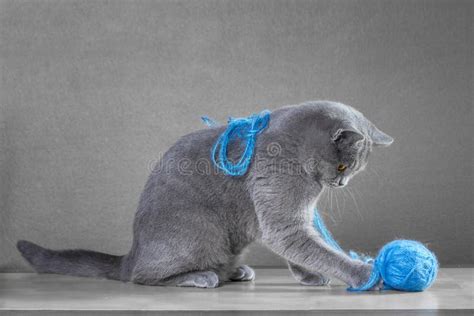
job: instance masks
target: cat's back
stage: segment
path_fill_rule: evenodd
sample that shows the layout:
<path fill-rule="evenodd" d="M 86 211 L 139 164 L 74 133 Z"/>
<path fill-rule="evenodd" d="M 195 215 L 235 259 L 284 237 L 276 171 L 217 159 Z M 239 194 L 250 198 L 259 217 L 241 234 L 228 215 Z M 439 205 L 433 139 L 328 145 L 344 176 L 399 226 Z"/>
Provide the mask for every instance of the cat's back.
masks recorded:
<path fill-rule="evenodd" d="M 247 195 L 245 185 L 245 177 L 231 177 L 226 175 L 215 166 L 211 158 L 211 151 L 220 134 L 224 132 L 226 125 L 199 130 L 182 136 L 170 147 L 156 165 L 149 178 L 145 187 L 144 194 L 148 200 L 151 196 L 158 198 L 162 201 L 172 196 L 180 198 L 178 199 L 169 198 L 174 203 L 180 203 L 185 201 L 213 206 L 227 204 L 237 196 Z"/>
<path fill-rule="evenodd" d="M 224 131 L 225 127 L 212 127 L 210 128 L 198 130 L 182 136 L 167 150 L 163 157 L 163 161 L 176 160 L 188 160 L 186 159 L 195 160 L 205 158 L 209 160 L 212 147 L 220 134 Z"/>

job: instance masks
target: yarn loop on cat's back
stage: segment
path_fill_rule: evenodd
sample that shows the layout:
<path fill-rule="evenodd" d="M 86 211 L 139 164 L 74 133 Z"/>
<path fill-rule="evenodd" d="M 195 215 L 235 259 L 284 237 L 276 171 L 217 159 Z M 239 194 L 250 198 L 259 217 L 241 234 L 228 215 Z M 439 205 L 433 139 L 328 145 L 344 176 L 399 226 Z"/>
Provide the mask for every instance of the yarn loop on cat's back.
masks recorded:
<path fill-rule="evenodd" d="M 211 158 L 214 164 L 227 175 L 234 176 L 240 176 L 246 173 L 251 162 L 257 137 L 268 125 L 270 118 L 270 110 L 264 110 L 258 114 L 254 114 L 246 118 L 229 118 L 226 130 L 221 134 L 212 148 L 211 153 Z M 239 140 L 245 143 L 245 147 L 240 157 L 236 163 L 231 162 L 228 157 L 228 145 L 230 141 L 234 141 Z M 201 118 L 208 126 L 212 127 L 217 125 L 217 123 L 209 118 L 205 116 Z"/>

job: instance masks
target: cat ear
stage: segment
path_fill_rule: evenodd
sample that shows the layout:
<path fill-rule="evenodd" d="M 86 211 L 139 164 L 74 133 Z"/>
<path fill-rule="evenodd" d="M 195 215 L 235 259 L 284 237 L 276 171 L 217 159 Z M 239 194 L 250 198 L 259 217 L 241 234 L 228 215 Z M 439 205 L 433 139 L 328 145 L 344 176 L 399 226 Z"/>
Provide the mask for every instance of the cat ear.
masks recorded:
<path fill-rule="evenodd" d="M 386 134 L 380 130 L 372 124 L 369 132 L 374 146 L 385 147 L 386 147 L 392 144 L 394 140 L 392 137 Z"/>
<path fill-rule="evenodd" d="M 364 135 L 354 129 L 339 129 L 333 134 L 332 139 L 332 141 L 336 143 L 336 144 L 345 145 L 353 145 L 360 141 L 364 139 Z"/>

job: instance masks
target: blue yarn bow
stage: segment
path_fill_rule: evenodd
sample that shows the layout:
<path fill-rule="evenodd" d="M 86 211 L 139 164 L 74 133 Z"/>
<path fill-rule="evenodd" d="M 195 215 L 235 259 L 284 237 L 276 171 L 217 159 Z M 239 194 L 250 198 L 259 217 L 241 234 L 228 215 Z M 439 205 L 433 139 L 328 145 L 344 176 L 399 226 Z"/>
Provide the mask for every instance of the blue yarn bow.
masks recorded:
<path fill-rule="evenodd" d="M 265 110 L 258 114 L 254 114 L 246 118 L 229 118 L 227 128 L 218 138 L 211 151 L 211 158 L 214 164 L 227 175 L 234 176 L 240 176 L 245 174 L 251 162 L 257 136 L 267 127 L 270 119 L 270 110 Z M 245 148 L 239 160 L 235 164 L 228 159 L 228 152 L 227 150 L 229 142 L 238 139 L 246 143 Z M 218 125 L 215 121 L 203 115 L 202 119 L 204 123 L 211 127 Z"/>

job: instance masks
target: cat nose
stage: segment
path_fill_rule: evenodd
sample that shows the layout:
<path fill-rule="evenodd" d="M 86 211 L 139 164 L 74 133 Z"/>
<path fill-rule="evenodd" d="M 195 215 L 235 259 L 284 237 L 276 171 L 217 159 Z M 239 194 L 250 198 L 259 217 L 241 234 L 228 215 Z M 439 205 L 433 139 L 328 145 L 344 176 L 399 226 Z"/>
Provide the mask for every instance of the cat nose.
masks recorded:
<path fill-rule="evenodd" d="M 347 185 L 348 181 L 347 177 L 340 177 L 339 182 L 339 186 L 343 186 Z"/>

